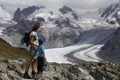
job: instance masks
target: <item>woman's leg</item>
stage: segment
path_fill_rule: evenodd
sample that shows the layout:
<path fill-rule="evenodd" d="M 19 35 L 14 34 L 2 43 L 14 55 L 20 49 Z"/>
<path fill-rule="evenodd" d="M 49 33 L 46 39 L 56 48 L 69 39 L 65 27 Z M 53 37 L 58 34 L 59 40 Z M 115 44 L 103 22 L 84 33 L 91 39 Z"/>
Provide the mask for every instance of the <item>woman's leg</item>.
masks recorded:
<path fill-rule="evenodd" d="M 29 67 L 30 69 L 31 60 L 27 62 L 26 66 L 26 70 L 24 74 L 24 78 L 31 78 L 28 73 Z"/>
<path fill-rule="evenodd" d="M 26 64 L 26 71 L 27 73 L 30 67 L 31 61 L 31 60 L 29 60 Z"/>
<path fill-rule="evenodd" d="M 32 71 L 35 71 L 35 65 L 36 59 L 33 59 L 31 62 Z"/>
<path fill-rule="evenodd" d="M 34 71 L 34 67 L 35 61 L 34 57 L 36 52 L 36 48 L 34 46 L 30 46 L 30 54 L 31 60 L 30 64 L 31 64 L 32 71 Z"/>

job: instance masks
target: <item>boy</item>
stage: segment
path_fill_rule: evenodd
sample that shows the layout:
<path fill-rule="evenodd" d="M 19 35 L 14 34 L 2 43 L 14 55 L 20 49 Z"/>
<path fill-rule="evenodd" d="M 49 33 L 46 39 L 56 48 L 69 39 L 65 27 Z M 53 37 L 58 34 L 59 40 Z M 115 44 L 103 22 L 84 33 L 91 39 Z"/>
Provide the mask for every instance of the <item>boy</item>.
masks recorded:
<path fill-rule="evenodd" d="M 37 48 L 38 52 L 38 61 L 37 70 L 38 72 L 36 73 L 41 74 L 43 73 L 44 60 L 45 62 L 46 59 L 44 49 L 43 42 L 45 42 L 44 38 L 41 38 L 37 41 L 39 41 L 39 44 Z"/>

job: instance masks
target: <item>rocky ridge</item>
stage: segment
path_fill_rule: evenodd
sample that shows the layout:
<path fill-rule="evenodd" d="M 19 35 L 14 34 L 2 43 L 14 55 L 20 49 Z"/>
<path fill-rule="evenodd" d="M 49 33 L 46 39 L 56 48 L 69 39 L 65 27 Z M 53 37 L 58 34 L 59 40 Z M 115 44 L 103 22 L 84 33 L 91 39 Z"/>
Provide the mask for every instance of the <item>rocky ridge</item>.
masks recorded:
<path fill-rule="evenodd" d="M 120 66 L 119 64 L 115 64 L 102 62 L 97 63 L 91 62 L 82 62 L 76 65 L 66 64 L 50 63 L 46 62 L 44 67 L 44 71 L 42 76 L 40 75 L 36 75 L 35 79 L 30 79 L 33 80 L 120 80 Z M 26 61 L 24 59 L 12 60 L 0 59 L 0 80 L 27 80 L 22 78 L 23 76 L 23 74 L 25 70 L 25 65 Z"/>

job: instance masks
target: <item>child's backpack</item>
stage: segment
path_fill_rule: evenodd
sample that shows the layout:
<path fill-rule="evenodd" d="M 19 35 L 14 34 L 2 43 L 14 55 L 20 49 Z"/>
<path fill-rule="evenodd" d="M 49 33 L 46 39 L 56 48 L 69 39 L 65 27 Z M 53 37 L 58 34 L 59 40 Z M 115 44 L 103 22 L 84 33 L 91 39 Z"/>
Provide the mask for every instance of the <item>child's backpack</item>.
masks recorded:
<path fill-rule="evenodd" d="M 25 31 L 24 37 L 21 39 L 21 45 L 23 45 L 25 43 L 27 47 L 28 47 L 30 43 L 29 44 L 30 40 L 30 35 L 31 31 Z"/>

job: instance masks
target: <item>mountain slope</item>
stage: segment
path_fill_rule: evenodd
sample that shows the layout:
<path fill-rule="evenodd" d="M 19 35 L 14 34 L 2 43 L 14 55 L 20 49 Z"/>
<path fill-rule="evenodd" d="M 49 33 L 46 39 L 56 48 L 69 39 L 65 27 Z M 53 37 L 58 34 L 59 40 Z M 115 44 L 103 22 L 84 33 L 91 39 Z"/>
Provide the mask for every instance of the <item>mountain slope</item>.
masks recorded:
<path fill-rule="evenodd" d="M 111 24 L 116 24 L 114 23 L 119 22 L 119 15 L 120 5 L 120 1 L 116 2 L 115 2 L 111 4 L 107 7 L 106 6 L 103 10 L 102 8 L 100 12 L 99 11 L 100 16 L 104 18 L 107 22 Z"/>
<path fill-rule="evenodd" d="M 101 15 L 101 17 L 102 17 L 106 18 L 112 16 L 110 17 L 114 17 L 119 9 L 120 9 L 120 2 L 117 2 L 113 3 L 106 8 L 104 10 Z"/>
<path fill-rule="evenodd" d="M 23 58 L 28 59 L 28 51 L 24 49 L 20 48 L 15 48 L 11 46 L 3 40 L 1 38 L 0 41 L 0 57 L 3 58 L 8 58 L 6 59 L 10 58 L 8 59 L 14 59 Z"/>
<path fill-rule="evenodd" d="M 104 46 L 105 47 L 102 47 L 101 51 L 98 51 L 100 52 L 96 55 L 99 57 L 104 60 L 115 63 L 120 63 L 120 28 L 118 28 L 114 34 L 115 35 L 111 38 L 112 39 L 108 41 Z"/>

